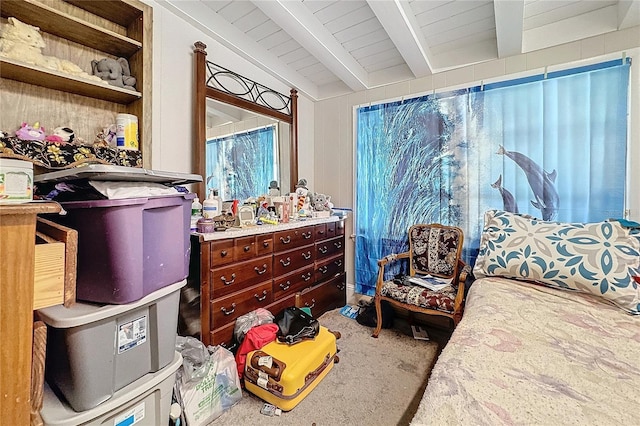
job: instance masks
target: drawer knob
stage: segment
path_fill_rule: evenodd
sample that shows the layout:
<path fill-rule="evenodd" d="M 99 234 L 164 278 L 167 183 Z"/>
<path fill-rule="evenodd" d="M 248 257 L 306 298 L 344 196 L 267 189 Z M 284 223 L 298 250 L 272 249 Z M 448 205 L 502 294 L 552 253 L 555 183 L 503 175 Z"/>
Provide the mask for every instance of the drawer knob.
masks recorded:
<path fill-rule="evenodd" d="M 326 232 L 323 230 L 322 230 L 318 231 L 319 236 L 320 235 L 322 235 Z"/>
<path fill-rule="evenodd" d="M 337 284 L 337 288 L 341 291 L 345 290 L 346 286 L 344 282 L 343 284 L 342 282 Z"/>
<path fill-rule="evenodd" d="M 336 260 L 334 263 L 339 267 L 343 266 L 342 265 L 342 260 Z"/>
<path fill-rule="evenodd" d="M 305 307 L 307 307 L 311 308 L 315 307 L 315 301 L 316 303 L 315 299 L 312 298 L 311 302 L 313 303 L 310 306 L 308 302 L 305 302 Z"/>
<path fill-rule="evenodd" d="M 267 297 L 267 290 L 263 290 L 262 295 L 263 296 L 261 296 L 256 293 L 254 296 L 258 301 L 264 301 Z"/>
<path fill-rule="evenodd" d="M 338 249 L 340 249 L 342 247 L 342 243 L 340 242 L 334 242 L 334 246 Z"/>
<path fill-rule="evenodd" d="M 222 257 L 226 257 L 228 253 L 226 250 L 222 250 L 220 253 L 221 258 Z"/>
<path fill-rule="evenodd" d="M 266 241 L 263 241 L 263 247 L 269 247 L 270 243 L 268 240 L 264 240 Z"/>
<path fill-rule="evenodd" d="M 248 252 L 251 248 L 251 246 L 244 246 L 243 250 L 246 252 Z"/>
<path fill-rule="evenodd" d="M 290 281 L 285 282 L 287 283 L 282 283 L 279 285 L 282 290 L 285 291 L 289 289 L 290 287 Z"/>
<path fill-rule="evenodd" d="M 234 303 L 232 303 L 231 308 L 232 309 L 228 310 L 224 307 L 221 307 L 221 311 L 222 311 L 224 315 L 229 315 L 235 312 L 236 304 Z"/>
<path fill-rule="evenodd" d="M 328 271 L 328 267 L 325 265 L 326 266 L 322 266 L 318 268 L 319 271 L 323 274 L 324 274 Z"/>
<path fill-rule="evenodd" d="M 234 273 L 232 273 L 231 278 L 228 282 L 225 276 L 221 276 L 220 278 L 224 285 L 230 285 L 234 283 L 235 282 L 236 274 Z"/>
<path fill-rule="evenodd" d="M 312 232 L 310 231 L 306 233 L 302 233 L 302 235 L 304 239 L 308 239 L 312 237 Z"/>
<path fill-rule="evenodd" d="M 306 274 L 303 274 L 301 277 L 305 282 L 310 280 L 312 276 L 313 275 L 310 272 Z"/>
<path fill-rule="evenodd" d="M 281 263 L 283 267 L 286 267 L 290 265 L 291 263 L 291 261 L 289 257 L 287 257 L 286 260 L 282 259 L 280 259 L 280 263 Z"/>
<path fill-rule="evenodd" d="M 318 247 L 318 252 L 319 250 L 322 254 L 326 254 L 328 250 L 329 249 L 325 246 L 320 246 L 322 247 Z"/>
<path fill-rule="evenodd" d="M 311 251 L 307 251 L 309 252 L 303 253 L 305 252 L 301 253 L 302 257 L 306 260 L 309 260 L 311 257 L 312 256 Z"/>
<path fill-rule="evenodd" d="M 290 236 L 287 236 L 286 239 L 282 237 L 280 237 L 280 240 L 282 244 L 288 244 L 292 241 L 291 240 Z"/>
<path fill-rule="evenodd" d="M 261 275 L 268 271 L 267 270 L 268 268 L 266 264 L 263 264 L 263 269 L 261 270 L 256 266 L 254 269 L 258 275 Z"/>

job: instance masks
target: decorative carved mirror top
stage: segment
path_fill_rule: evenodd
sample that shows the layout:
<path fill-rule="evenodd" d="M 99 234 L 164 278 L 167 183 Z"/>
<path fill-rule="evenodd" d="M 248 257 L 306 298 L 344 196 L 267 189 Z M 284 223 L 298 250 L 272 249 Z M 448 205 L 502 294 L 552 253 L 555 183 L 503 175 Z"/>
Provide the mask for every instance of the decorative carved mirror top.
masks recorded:
<path fill-rule="evenodd" d="M 289 152 L 288 164 L 281 164 L 281 169 L 288 169 L 288 188 L 282 187 L 282 191 L 294 190 L 294 186 L 298 180 L 297 161 L 297 91 L 292 89 L 289 97 L 250 79 L 207 60 L 206 45 L 197 41 L 194 45 L 195 77 L 195 132 L 193 145 L 194 153 L 194 172 L 203 176 L 203 182 L 199 184 L 196 189 L 200 197 L 206 197 L 206 182 L 207 174 L 205 146 L 207 138 L 207 99 L 213 100 L 226 104 L 289 124 L 289 145 L 285 151 Z"/>

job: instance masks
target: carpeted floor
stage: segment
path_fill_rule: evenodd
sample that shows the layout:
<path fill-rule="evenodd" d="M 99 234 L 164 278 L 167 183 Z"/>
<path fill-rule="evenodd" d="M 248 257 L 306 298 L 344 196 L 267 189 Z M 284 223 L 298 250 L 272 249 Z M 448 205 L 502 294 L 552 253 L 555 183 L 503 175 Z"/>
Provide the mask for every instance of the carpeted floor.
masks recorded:
<path fill-rule="evenodd" d="M 409 423 L 419 403 L 426 384 L 426 380 L 437 355 L 437 344 L 432 341 L 416 340 L 402 331 L 402 326 L 382 331 L 378 339 L 370 337 L 372 329 L 361 325 L 334 310 L 326 313 L 319 318 L 320 324 L 332 330 L 341 332 L 342 336 L 338 341 L 339 361 L 317 387 L 297 406 L 289 412 L 283 412 L 280 417 L 269 417 L 259 412 L 265 402 L 243 390 L 243 398 L 238 404 L 220 416 L 210 425 L 330 425 L 405 425 Z"/>

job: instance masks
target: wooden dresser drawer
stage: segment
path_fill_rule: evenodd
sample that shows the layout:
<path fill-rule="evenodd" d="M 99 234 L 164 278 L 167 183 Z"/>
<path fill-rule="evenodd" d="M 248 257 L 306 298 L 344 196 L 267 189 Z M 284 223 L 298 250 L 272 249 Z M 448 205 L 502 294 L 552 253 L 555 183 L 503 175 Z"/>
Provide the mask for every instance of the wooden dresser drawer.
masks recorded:
<path fill-rule="evenodd" d="M 344 237 L 338 237 L 333 239 L 323 241 L 315 243 L 315 256 L 316 260 L 327 258 L 339 252 L 343 252 L 344 246 Z"/>
<path fill-rule="evenodd" d="M 271 254 L 273 251 L 273 234 L 265 234 L 263 235 L 258 235 L 254 238 L 256 238 L 256 244 L 257 256 L 263 256 L 261 255 Z"/>
<path fill-rule="evenodd" d="M 272 278 L 272 256 L 266 255 L 255 259 L 237 263 L 221 268 L 215 268 L 210 271 L 212 287 L 211 296 L 211 300 L 233 292 L 241 290 L 249 286 L 263 281 Z"/>
<path fill-rule="evenodd" d="M 294 294 L 298 291 L 309 286 L 312 282 L 314 275 L 314 265 L 312 264 L 304 268 L 295 271 L 291 273 L 274 279 L 273 286 L 273 296 L 275 301 L 290 294 Z"/>
<path fill-rule="evenodd" d="M 225 240 L 215 241 L 211 242 L 210 263 L 210 267 L 212 268 L 216 267 L 230 263 L 234 260 L 234 243 L 233 239 L 227 239 Z"/>
<path fill-rule="evenodd" d="M 248 260 L 256 257 L 257 252 L 256 247 L 256 240 L 255 236 L 250 236 L 246 237 L 234 238 L 234 261 L 239 261 Z"/>
<path fill-rule="evenodd" d="M 231 294 L 221 298 L 214 299 L 211 303 L 211 329 L 220 327 L 232 322 L 238 317 L 249 312 L 261 307 L 263 308 L 272 302 L 272 281 L 269 280 L 246 289 L 240 292 Z"/>
<path fill-rule="evenodd" d="M 274 277 L 286 274 L 303 267 L 314 263 L 315 258 L 314 253 L 314 245 L 309 245 L 302 248 L 284 252 L 274 255 L 273 268 L 273 273 Z"/>
<path fill-rule="evenodd" d="M 235 321 L 223 326 L 217 328 L 210 332 L 211 340 L 211 345 L 221 345 L 224 347 L 229 348 L 233 340 L 233 336 L 235 325 Z"/>
<path fill-rule="evenodd" d="M 292 229 L 276 232 L 274 234 L 274 252 L 278 252 L 288 250 L 312 243 L 314 240 L 314 225 L 305 227 Z"/>
<path fill-rule="evenodd" d="M 338 235 L 336 232 L 336 222 L 325 223 L 326 227 L 326 234 L 327 238 L 332 238 Z"/>
<path fill-rule="evenodd" d="M 316 262 L 314 281 L 317 282 L 323 281 L 330 277 L 344 272 L 344 255 L 343 253 L 328 259 L 321 262 Z"/>
<path fill-rule="evenodd" d="M 315 286 L 296 294 L 296 307 L 310 307 L 312 315 L 316 317 L 329 310 L 344 306 L 346 302 L 345 281 L 345 274 L 340 274 L 328 281 Z"/>

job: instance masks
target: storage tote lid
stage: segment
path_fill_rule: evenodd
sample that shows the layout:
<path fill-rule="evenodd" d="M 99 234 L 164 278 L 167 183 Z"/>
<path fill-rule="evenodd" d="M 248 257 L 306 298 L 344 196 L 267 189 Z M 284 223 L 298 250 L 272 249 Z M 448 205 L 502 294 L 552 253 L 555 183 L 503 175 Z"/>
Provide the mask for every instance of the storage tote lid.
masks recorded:
<path fill-rule="evenodd" d="M 68 308 L 61 305 L 57 305 L 41 309 L 37 311 L 41 319 L 49 326 L 60 329 L 69 328 L 86 325 L 103 319 L 115 317 L 120 314 L 151 304 L 163 297 L 177 291 L 186 284 L 186 279 L 176 283 L 169 285 L 149 294 L 141 299 L 133 303 L 118 305 L 103 305 L 78 302 Z"/>
<path fill-rule="evenodd" d="M 85 166 L 41 174 L 34 177 L 35 183 L 64 182 L 81 179 L 97 180 L 102 181 L 119 181 L 150 182 L 170 184 L 175 185 L 202 182 L 202 176 L 195 174 L 155 170 L 131 167 L 113 165 L 97 164 L 90 164 Z"/>

